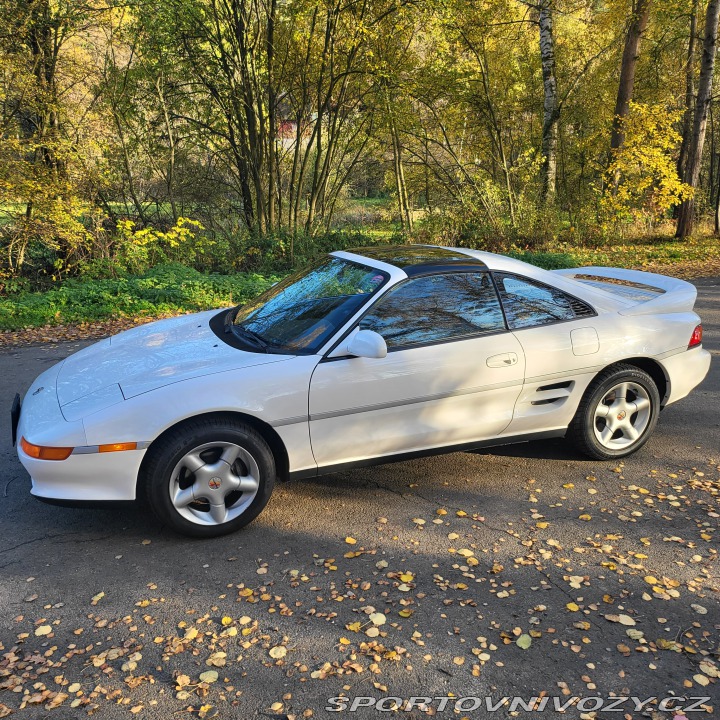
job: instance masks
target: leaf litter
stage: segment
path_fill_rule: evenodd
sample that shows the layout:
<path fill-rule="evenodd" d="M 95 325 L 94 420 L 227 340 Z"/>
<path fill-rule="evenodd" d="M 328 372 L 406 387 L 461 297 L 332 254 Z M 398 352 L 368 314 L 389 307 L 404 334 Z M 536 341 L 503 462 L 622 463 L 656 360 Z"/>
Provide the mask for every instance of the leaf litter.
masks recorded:
<path fill-rule="evenodd" d="M 297 683 L 329 683 L 328 694 L 367 676 L 380 693 L 418 665 L 458 678 L 493 678 L 498 669 L 518 667 L 527 659 L 540 663 L 547 656 L 579 663 L 583 673 L 572 690 L 564 679 L 545 693 L 596 691 L 599 661 L 608 646 L 615 657 L 620 683 L 606 691 L 621 692 L 623 678 L 642 657 L 648 674 L 670 666 L 684 689 L 705 689 L 718 684 L 716 546 L 719 482 L 717 464 L 698 472 L 679 469 L 671 478 L 655 473 L 629 484 L 622 464 L 605 477 L 580 477 L 549 492 L 528 481 L 528 508 L 519 510 L 520 520 L 499 527 L 470 508 L 442 508 L 432 512 L 442 524 L 417 522 L 422 517 L 408 516 L 406 530 L 398 530 L 400 513 L 378 520 L 379 533 L 370 545 L 360 545 L 353 534 L 337 538 L 335 555 L 297 555 L 292 568 L 275 560 L 259 561 L 260 577 L 231 582 L 213 607 L 188 607 L 166 625 L 165 600 L 150 583 L 148 596 L 133 599 L 122 612 L 103 613 L 105 592 L 95 593 L 79 627 L 69 627 L 58 613 L 62 604 L 33 593 L 25 607 L 40 611 L 15 617 L 16 637 L 2 640 L 0 666 L 0 718 L 38 708 L 48 712 L 65 707 L 91 716 L 109 704 L 125 704 L 129 712 L 140 716 L 163 687 L 171 691 L 174 712 L 209 718 L 242 706 L 244 689 L 239 677 L 251 678 L 260 666 L 291 675 Z M 292 694 L 267 705 L 290 715 L 310 717 L 313 709 L 295 706 Z M 427 537 L 447 547 L 431 566 L 420 558 Z M 310 622 L 315 640 L 325 643 L 323 661 L 295 628 Z M 633 532 L 633 525 L 648 514 L 659 518 L 658 531 Z M 615 481 L 620 489 L 611 499 L 587 489 Z M 680 626 L 673 619 L 682 606 L 692 613 L 691 624 Z M 577 519 L 583 514 L 613 520 L 597 527 Z M 674 546 L 674 565 L 659 556 L 663 546 Z M 561 532 L 566 517 L 574 521 L 578 535 Z"/>

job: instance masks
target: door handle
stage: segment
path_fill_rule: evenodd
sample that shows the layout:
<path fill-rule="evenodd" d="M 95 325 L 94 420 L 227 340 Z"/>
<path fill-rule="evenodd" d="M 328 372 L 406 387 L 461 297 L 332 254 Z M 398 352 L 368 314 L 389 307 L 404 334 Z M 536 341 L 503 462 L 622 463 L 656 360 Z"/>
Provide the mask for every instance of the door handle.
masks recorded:
<path fill-rule="evenodd" d="M 509 367 L 517 364 L 518 360 L 517 354 L 513 352 L 503 353 L 492 356 L 487 359 L 486 363 L 488 367 L 495 368 Z"/>

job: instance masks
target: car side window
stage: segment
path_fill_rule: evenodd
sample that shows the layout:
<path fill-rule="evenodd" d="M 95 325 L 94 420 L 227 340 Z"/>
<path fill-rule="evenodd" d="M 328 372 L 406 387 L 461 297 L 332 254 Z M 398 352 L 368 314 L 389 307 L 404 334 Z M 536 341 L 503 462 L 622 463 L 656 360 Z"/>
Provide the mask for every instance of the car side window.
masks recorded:
<path fill-rule="evenodd" d="M 394 348 L 440 342 L 490 332 L 505 331 L 505 325 L 501 307 L 491 279 L 487 273 L 464 272 L 431 275 L 411 279 L 392 289 L 378 300 L 360 322 L 360 329 L 369 329 L 379 333 L 386 341 L 388 348 Z"/>
<path fill-rule="evenodd" d="M 532 327 L 594 315 L 594 311 L 591 307 L 555 288 L 523 278 L 512 275 L 496 274 L 495 276 L 509 327 L 513 330 Z"/>

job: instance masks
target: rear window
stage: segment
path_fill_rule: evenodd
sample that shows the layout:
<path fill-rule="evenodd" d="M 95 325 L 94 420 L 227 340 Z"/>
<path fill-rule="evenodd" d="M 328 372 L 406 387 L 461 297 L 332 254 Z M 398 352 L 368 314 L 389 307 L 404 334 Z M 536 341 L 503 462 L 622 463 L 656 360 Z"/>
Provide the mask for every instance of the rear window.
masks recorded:
<path fill-rule="evenodd" d="M 596 314 L 593 308 L 586 303 L 557 289 L 529 279 L 498 272 L 495 276 L 508 325 L 513 330 L 527 328 L 593 316 Z"/>

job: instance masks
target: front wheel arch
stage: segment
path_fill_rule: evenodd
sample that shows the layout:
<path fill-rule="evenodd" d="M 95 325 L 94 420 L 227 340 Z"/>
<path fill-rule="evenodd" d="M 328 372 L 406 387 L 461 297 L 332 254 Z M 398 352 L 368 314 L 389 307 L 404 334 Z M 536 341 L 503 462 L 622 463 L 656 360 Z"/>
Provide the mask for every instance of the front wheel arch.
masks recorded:
<path fill-rule="evenodd" d="M 275 461 L 278 480 L 282 482 L 287 480 L 289 476 L 289 460 L 287 450 L 284 443 L 272 426 L 254 416 L 241 412 L 219 411 L 199 414 L 187 417 L 167 428 L 151 442 L 144 456 L 139 469 L 137 481 L 136 497 L 140 497 L 145 482 L 147 461 L 152 455 L 151 451 L 154 445 L 160 442 L 168 436 L 181 430 L 188 424 L 201 420 L 213 419 L 242 422 L 248 425 L 261 435 L 272 451 Z"/>

